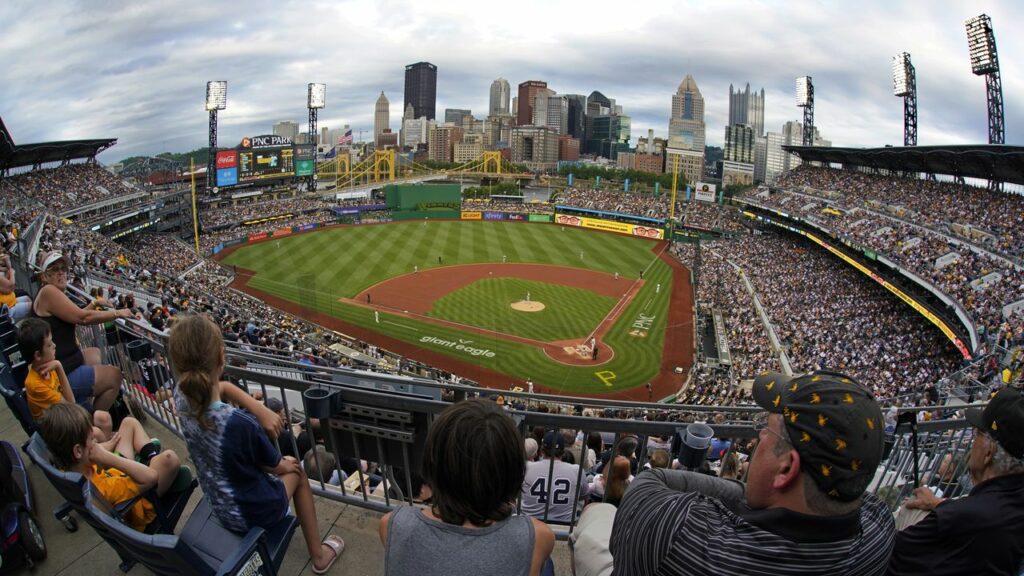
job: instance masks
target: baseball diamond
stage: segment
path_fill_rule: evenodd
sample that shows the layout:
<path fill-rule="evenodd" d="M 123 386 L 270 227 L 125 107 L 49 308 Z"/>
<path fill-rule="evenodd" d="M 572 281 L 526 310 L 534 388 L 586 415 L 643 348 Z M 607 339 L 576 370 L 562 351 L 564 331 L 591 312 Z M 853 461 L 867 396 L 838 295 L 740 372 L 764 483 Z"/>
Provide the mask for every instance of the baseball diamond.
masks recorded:
<path fill-rule="evenodd" d="M 236 266 L 239 272 L 233 286 L 284 310 L 491 387 L 504 388 L 533 379 L 539 391 L 647 399 L 646 383 L 653 382 L 657 393 L 667 395 L 677 390 L 682 378 L 672 370 L 692 364 L 693 306 L 688 270 L 666 254 L 667 242 L 540 223 L 432 221 L 332 227 L 315 232 L 241 246 L 220 255 L 225 264 Z M 591 338 L 597 339 L 598 357 L 592 355 Z"/>

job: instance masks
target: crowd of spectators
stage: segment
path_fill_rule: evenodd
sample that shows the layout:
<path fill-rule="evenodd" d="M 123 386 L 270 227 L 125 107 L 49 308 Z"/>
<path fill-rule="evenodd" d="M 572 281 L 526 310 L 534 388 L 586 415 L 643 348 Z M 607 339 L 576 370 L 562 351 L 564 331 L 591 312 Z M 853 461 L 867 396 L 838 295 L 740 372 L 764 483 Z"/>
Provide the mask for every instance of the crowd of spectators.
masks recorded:
<path fill-rule="evenodd" d="M 1017 258 L 1024 257 L 1024 195 L 1004 193 L 956 183 L 876 175 L 847 170 L 838 170 L 804 165 L 782 177 L 777 184 L 781 187 L 802 188 L 812 191 L 838 192 L 841 196 L 841 202 L 850 207 L 857 206 L 875 207 L 948 234 L 959 234 L 950 224 L 959 224 L 983 231 L 995 237 L 990 247 L 999 252 Z"/>
<path fill-rule="evenodd" d="M 958 370 L 960 358 L 955 349 L 934 327 L 891 297 L 884 289 L 810 245 L 774 233 L 703 244 L 696 303 L 708 322 L 713 310 L 720 311 L 726 324 L 733 364 L 726 374 L 699 364 L 683 399 L 684 403 L 730 405 L 750 402 L 737 384 L 764 371 L 780 369 L 778 356 L 773 350 L 740 276 L 741 271 L 750 281 L 796 373 L 821 368 L 846 371 L 873 388 L 879 398 L 890 399 L 916 395 Z M 672 253 L 686 265 L 695 268 L 693 244 L 675 246 Z"/>
<path fill-rule="evenodd" d="M 130 258 L 138 261 L 148 269 L 152 270 L 159 274 L 176 277 L 197 264 L 200 260 L 194 249 L 188 246 L 181 241 L 167 235 L 147 234 L 138 234 L 131 237 L 122 244 Z"/>
<path fill-rule="evenodd" d="M 665 194 L 660 195 L 591 189 L 581 189 L 570 187 L 565 189 L 555 201 L 556 204 L 609 212 L 613 212 L 662 219 L 668 218 L 669 209 L 669 197 Z"/>
<path fill-rule="evenodd" d="M 517 213 L 544 214 L 549 214 L 555 211 L 553 204 L 545 202 L 519 202 L 508 200 L 496 200 L 492 199 L 486 200 L 469 199 L 462 202 L 462 210 L 467 211 L 487 211 Z"/>
<path fill-rule="evenodd" d="M 781 369 L 777 354 L 773 351 L 763 324 L 756 313 L 752 297 L 744 285 L 737 269 L 731 265 L 723 254 L 731 244 L 722 242 L 701 244 L 702 254 L 698 285 L 697 305 L 705 322 L 713 322 L 714 311 L 720 312 L 728 335 L 731 363 L 724 377 L 719 370 L 711 370 L 701 367 L 694 371 L 693 383 L 685 392 L 684 403 L 698 405 L 733 405 L 750 402 L 749 398 L 738 385 L 739 381 L 768 370 L 777 371 Z M 676 244 L 672 250 L 674 256 L 692 269 L 696 269 L 694 262 L 696 246 L 692 244 Z"/>
<path fill-rule="evenodd" d="M 877 398 L 890 398 L 917 393 L 958 369 L 959 355 L 950 342 L 920 316 L 896 300 L 882 287 L 813 246 L 786 236 L 768 233 L 730 243 L 728 254 L 747 274 L 787 353 L 795 373 L 818 369 L 830 369 L 849 373 L 874 390 Z"/>
<path fill-rule="evenodd" d="M 681 215 L 683 225 L 713 230 L 740 231 L 744 229 L 737 216 L 737 212 L 733 209 L 728 209 L 716 204 L 696 201 L 677 202 L 677 215 Z"/>
<path fill-rule="evenodd" d="M 836 233 L 886 256 L 935 286 L 960 303 L 977 324 L 979 335 L 993 339 L 1020 341 L 1024 332 L 1024 312 L 1019 311 L 1009 316 L 1003 315 L 1003 307 L 1024 299 L 1024 269 L 1010 261 L 952 239 L 952 229 L 918 226 L 927 221 L 914 219 L 914 224 L 880 213 L 876 207 L 852 206 L 844 198 L 810 196 L 805 194 L 812 189 L 805 187 L 802 193 L 784 191 L 768 195 L 761 193 L 754 200 L 782 209 L 822 225 Z M 838 170 L 808 169 L 795 174 L 826 174 L 824 184 L 831 185 L 836 178 L 830 173 L 845 174 Z M 789 180 L 804 183 L 818 181 L 806 176 L 789 176 Z M 851 179 L 856 182 L 864 175 L 851 172 Z M 994 282 L 982 281 L 987 276 Z"/>
<path fill-rule="evenodd" d="M 240 204 L 201 211 L 201 221 L 204 226 L 215 228 L 221 226 L 235 224 L 250 220 L 273 217 L 285 214 L 303 214 L 315 210 L 326 210 L 339 204 L 333 201 L 328 202 L 317 198 L 304 198 L 300 197 Z"/>
<path fill-rule="evenodd" d="M 138 192 L 135 188 L 97 164 L 89 163 L 77 163 L 50 169 L 34 170 L 6 177 L 4 186 L 9 190 L 13 190 L 46 206 L 56 214 L 103 200 Z"/>
<path fill-rule="evenodd" d="M 209 254 L 213 247 L 223 242 L 266 232 L 271 232 L 279 229 L 302 226 L 309 224 L 324 224 L 336 221 L 336 217 L 331 211 L 318 211 L 313 213 L 300 215 L 293 218 L 282 219 L 249 226 L 237 226 L 222 230 L 201 234 L 200 239 L 201 252 Z"/>

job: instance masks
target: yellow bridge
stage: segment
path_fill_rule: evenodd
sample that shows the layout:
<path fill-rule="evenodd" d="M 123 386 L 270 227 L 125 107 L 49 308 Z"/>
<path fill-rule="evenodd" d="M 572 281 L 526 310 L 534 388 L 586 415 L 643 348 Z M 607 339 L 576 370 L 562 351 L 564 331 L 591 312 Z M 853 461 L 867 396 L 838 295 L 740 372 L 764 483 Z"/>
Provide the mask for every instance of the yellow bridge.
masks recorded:
<path fill-rule="evenodd" d="M 393 149 L 375 151 L 354 166 L 348 154 L 340 155 L 336 158 L 326 162 L 319 163 L 317 167 L 318 180 L 322 182 L 333 182 L 333 189 L 340 189 L 371 184 L 385 184 L 401 179 L 417 176 L 427 176 L 513 180 L 533 180 L 534 174 L 527 172 L 518 172 L 512 164 L 503 158 L 499 151 L 486 151 L 473 160 L 448 169 L 437 170 L 412 161 L 407 161 L 398 156 Z"/>

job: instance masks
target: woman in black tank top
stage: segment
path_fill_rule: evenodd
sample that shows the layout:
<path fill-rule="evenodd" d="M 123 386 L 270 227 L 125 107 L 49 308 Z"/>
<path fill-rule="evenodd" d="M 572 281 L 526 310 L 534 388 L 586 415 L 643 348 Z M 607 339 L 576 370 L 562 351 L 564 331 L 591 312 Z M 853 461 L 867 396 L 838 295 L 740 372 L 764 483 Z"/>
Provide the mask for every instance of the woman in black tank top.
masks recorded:
<path fill-rule="evenodd" d="M 106 410 L 115 402 L 122 380 L 120 368 L 102 364 L 102 352 L 97 348 L 80 348 L 75 335 L 75 326 L 98 324 L 132 316 L 131 310 L 96 310 L 97 302 L 93 301 L 85 308 L 78 307 L 65 293 L 68 283 L 69 260 L 59 252 L 52 252 L 43 257 L 40 278 L 42 286 L 32 304 L 32 314 L 49 323 L 56 348 L 56 357 L 61 361 L 77 398 L 92 398 L 93 409 Z"/>

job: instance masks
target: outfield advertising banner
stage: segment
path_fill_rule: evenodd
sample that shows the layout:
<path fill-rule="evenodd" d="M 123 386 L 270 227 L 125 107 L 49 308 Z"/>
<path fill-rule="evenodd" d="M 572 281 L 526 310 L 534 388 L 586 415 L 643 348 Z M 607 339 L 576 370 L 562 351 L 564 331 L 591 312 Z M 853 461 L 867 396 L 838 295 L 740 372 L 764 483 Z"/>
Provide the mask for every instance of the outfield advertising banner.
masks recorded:
<path fill-rule="evenodd" d="M 478 211 L 462 211 L 460 218 L 463 220 L 482 220 L 482 213 Z"/>
<path fill-rule="evenodd" d="M 224 245 L 225 244 L 222 243 L 215 245 L 212 250 L 212 254 L 216 255 L 224 249 Z"/>
<path fill-rule="evenodd" d="M 552 214 L 528 214 L 528 222 L 543 222 L 547 223 L 552 222 Z"/>
<path fill-rule="evenodd" d="M 284 228 L 273 231 L 272 236 L 276 238 L 279 237 L 291 235 L 293 232 L 292 228 Z"/>
<path fill-rule="evenodd" d="M 555 222 L 559 224 L 574 226 L 590 229 L 608 231 L 623 234 L 655 239 L 663 239 L 664 232 L 663 229 L 649 226 L 642 226 L 621 222 L 568 215 L 564 214 L 555 214 Z"/>
<path fill-rule="evenodd" d="M 483 213 L 483 220 L 490 220 L 494 221 L 499 220 L 506 220 L 508 216 L 504 213 L 498 212 L 490 212 L 488 211 Z"/>
<path fill-rule="evenodd" d="M 318 227 L 318 224 L 314 223 L 310 224 L 306 224 L 301 226 L 299 226 L 297 231 L 305 231 L 312 230 Z"/>
<path fill-rule="evenodd" d="M 252 242 L 264 239 L 270 236 L 268 232 L 262 232 L 254 234 L 248 236 L 248 242 Z"/>
<path fill-rule="evenodd" d="M 524 214 L 514 213 L 508 213 L 508 219 L 512 221 L 526 221 L 528 216 Z"/>

